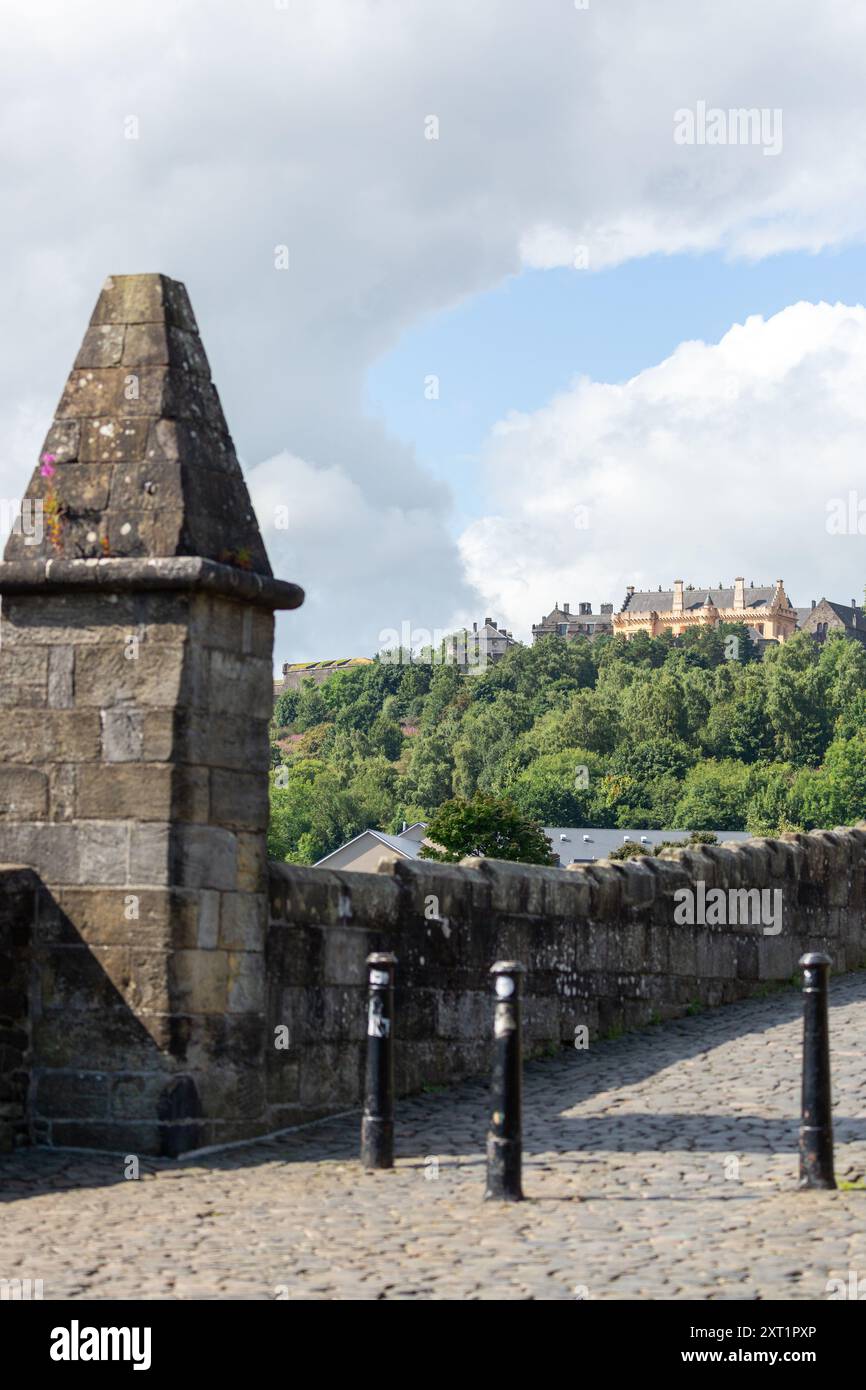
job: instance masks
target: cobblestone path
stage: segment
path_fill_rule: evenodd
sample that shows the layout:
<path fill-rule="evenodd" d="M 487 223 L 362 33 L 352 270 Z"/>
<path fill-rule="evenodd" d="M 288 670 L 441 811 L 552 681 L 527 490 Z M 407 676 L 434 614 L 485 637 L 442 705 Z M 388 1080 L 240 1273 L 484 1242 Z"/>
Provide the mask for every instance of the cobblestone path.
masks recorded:
<path fill-rule="evenodd" d="M 462 1299 L 826 1299 L 828 1280 L 858 1272 L 866 1295 L 866 1191 L 798 1194 L 796 1146 L 800 1075 L 801 997 L 793 992 L 735 1005 L 530 1064 L 526 1067 L 524 1204 L 483 1204 L 487 1085 L 471 1082 L 398 1105 L 398 1163 L 394 1172 L 366 1175 L 357 1167 L 358 1116 L 334 1118 L 275 1140 L 177 1163 L 143 1160 L 140 1180 L 124 1180 L 122 1158 L 31 1151 L 0 1158 L 0 1278 L 43 1278 L 45 1298 Z M 857 1180 L 866 1169 L 866 975 L 854 975 L 830 983 L 837 1179 Z"/>

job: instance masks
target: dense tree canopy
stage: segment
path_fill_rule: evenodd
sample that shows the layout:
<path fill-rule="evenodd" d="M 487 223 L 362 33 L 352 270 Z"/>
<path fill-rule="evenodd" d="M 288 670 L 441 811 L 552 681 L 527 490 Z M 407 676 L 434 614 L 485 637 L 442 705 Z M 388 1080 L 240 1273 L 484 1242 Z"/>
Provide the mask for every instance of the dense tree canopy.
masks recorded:
<path fill-rule="evenodd" d="M 310 684 L 277 700 L 272 737 L 280 762 L 273 770 L 270 852 L 275 857 L 311 863 L 369 825 L 393 833 L 405 821 L 427 820 L 452 799 L 505 798 L 523 818 L 543 824 L 698 830 L 746 829 L 758 833 L 850 823 L 866 816 L 866 647 L 834 635 L 821 646 L 802 633 L 758 658 L 744 628 L 727 627 L 688 634 L 683 640 L 600 637 L 594 644 L 551 637 L 532 647 L 514 647 L 496 664 L 481 671 L 415 661 L 410 664 L 378 661 L 336 674 L 318 688 Z"/>

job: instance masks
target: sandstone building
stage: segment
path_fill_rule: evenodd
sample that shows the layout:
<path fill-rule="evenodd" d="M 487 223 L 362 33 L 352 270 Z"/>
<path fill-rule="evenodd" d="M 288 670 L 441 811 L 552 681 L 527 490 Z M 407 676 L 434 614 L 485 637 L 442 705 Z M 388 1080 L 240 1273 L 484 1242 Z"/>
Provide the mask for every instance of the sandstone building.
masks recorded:
<path fill-rule="evenodd" d="M 757 638 L 781 642 L 791 636 L 797 627 L 797 614 L 786 593 L 781 578 L 774 585 L 746 587 L 744 578 L 737 577 L 732 588 L 706 588 L 685 587 L 683 580 L 675 580 L 673 590 L 640 591 L 630 586 L 620 610 L 613 618 L 614 634 L 630 638 L 640 631 L 654 638 L 667 630 L 678 636 L 689 630 L 716 626 L 720 623 L 745 623 Z"/>

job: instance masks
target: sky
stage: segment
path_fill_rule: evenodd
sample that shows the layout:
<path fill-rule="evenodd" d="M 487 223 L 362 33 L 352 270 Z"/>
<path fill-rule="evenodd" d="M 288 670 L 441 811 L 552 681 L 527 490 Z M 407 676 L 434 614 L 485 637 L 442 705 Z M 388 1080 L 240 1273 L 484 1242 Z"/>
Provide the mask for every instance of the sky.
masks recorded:
<path fill-rule="evenodd" d="M 864 477 L 866 201 L 865 12 L 848 0 L 697 3 L 693 0 L 472 0 L 88 0 L 74 7 L 57 0 L 6 0 L 0 66 L 0 255 L 0 499 L 17 497 L 25 485 L 105 276 L 158 270 L 186 283 L 276 574 L 306 588 L 305 607 L 278 619 L 276 662 L 372 654 L 390 629 L 429 633 L 489 615 L 523 639 L 556 601 L 622 602 L 626 588 L 784 579 L 792 601 L 863 599 L 866 481 Z"/>

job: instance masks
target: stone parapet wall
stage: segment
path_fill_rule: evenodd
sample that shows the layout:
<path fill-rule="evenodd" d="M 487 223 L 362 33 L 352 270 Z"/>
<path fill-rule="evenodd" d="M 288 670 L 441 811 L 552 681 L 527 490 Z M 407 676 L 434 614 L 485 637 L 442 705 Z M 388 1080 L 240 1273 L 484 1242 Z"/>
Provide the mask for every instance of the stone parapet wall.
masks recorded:
<path fill-rule="evenodd" d="M 526 967 L 524 1017 L 525 1044 L 530 1054 L 573 1042 L 581 1025 L 594 1038 L 732 1001 L 795 978 L 800 954 L 809 949 L 827 950 L 837 973 L 866 966 L 866 824 L 858 828 L 664 852 L 658 857 L 556 870 L 487 860 L 454 867 L 421 861 L 400 861 L 373 875 L 270 863 L 270 924 L 267 942 L 267 1128 L 274 1129 L 356 1105 L 361 1097 L 365 1039 L 364 960 L 371 950 L 392 950 L 397 954 L 396 1069 L 400 1094 L 487 1071 L 493 1020 L 489 966 L 498 958 L 518 958 Z M 737 925 L 676 925 L 677 891 L 716 888 L 779 891 L 780 929 L 768 935 L 760 922 Z M 288 1048 L 273 1045 L 279 1028 L 288 1029 Z"/>
<path fill-rule="evenodd" d="M 37 908 L 38 878 L 30 869 L 0 865 L 0 1154 L 30 1140 L 30 1074 L 31 1062 L 30 989 L 32 937 Z"/>

